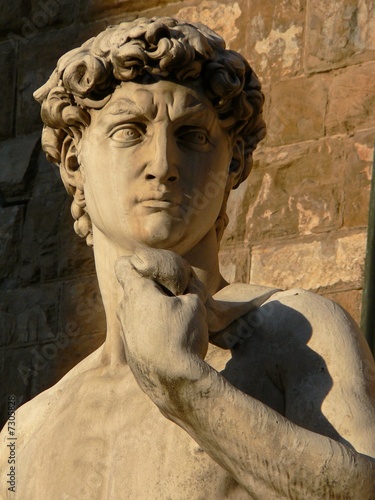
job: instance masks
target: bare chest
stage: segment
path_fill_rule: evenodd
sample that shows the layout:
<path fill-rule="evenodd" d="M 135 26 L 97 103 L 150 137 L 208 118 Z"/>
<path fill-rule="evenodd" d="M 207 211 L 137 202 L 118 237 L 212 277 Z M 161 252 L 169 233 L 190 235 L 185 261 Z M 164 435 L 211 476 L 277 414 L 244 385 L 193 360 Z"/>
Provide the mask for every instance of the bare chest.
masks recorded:
<path fill-rule="evenodd" d="M 96 388 L 93 392 L 85 383 L 85 390 L 77 387 L 64 395 L 39 429 L 35 431 L 18 457 L 18 495 L 28 499 L 53 498 L 57 500 L 151 499 L 215 499 L 222 498 L 245 499 L 250 498 L 230 475 L 212 460 L 189 435 L 175 424 L 167 420 L 133 382 L 121 389 L 96 381 Z"/>
<path fill-rule="evenodd" d="M 74 380 L 61 392 L 47 418 L 33 434 L 19 457 L 19 488 L 20 498 L 52 498 L 65 500 L 104 499 L 190 499 L 248 499 L 248 495 L 231 476 L 212 460 L 185 431 L 165 418 L 137 385 L 131 373 L 126 372 L 126 376 L 113 379 L 97 376 Z M 230 358 L 230 352 L 215 350 L 209 354 L 209 362 L 220 371 L 226 367 Z M 247 377 L 239 364 L 233 372 L 227 373 L 240 386 Z"/>

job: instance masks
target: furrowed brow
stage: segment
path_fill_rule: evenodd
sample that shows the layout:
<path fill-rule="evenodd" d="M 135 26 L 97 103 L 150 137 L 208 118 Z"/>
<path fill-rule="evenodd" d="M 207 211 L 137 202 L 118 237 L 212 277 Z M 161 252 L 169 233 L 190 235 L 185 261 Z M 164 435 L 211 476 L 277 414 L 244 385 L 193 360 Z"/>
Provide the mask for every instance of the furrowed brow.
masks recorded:
<path fill-rule="evenodd" d="M 194 125 L 195 123 L 200 124 L 205 121 L 208 127 L 212 122 L 215 118 L 215 111 L 211 109 L 207 106 L 201 103 L 196 105 L 187 107 L 184 112 L 173 117 L 176 123 L 188 121 L 190 123 Z"/>
<path fill-rule="evenodd" d="M 131 114 L 140 115 L 144 114 L 144 110 L 134 101 L 128 98 L 125 98 L 109 104 L 104 108 L 106 113 L 106 114 L 110 114 L 116 116 L 122 114 Z"/>
<path fill-rule="evenodd" d="M 134 120 L 145 121 L 152 120 L 152 114 L 150 117 L 150 111 L 132 100 L 128 98 L 122 98 L 113 103 L 109 103 L 106 107 L 102 109 L 102 113 L 99 117 L 98 123 L 102 130 L 106 133 L 112 129 L 119 121 L 129 119 Z"/>

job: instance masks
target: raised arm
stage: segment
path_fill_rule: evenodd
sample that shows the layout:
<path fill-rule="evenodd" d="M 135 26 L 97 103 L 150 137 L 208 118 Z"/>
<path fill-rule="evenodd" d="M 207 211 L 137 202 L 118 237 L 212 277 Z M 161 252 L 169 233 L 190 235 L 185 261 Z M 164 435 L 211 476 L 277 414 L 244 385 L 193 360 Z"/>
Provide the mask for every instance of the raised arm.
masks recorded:
<path fill-rule="evenodd" d="M 140 274 L 136 260 L 124 259 L 117 265 L 117 274 L 124 287 L 125 296 L 118 314 L 123 326 L 124 341 L 128 362 L 139 385 L 165 416 L 186 430 L 199 445 L 240 483 L 253 498 L 355 498 L 368 499 L 375 498 L 375 461 L 343 444 L 297 425 L 262 403 L 238 390 L 204 361 L 208 340 L 208 333 L 204 303 L 206 299 L 204 292 L 198 281 L 192 274 L 189 278 L 189 284 L 181 295 L 174 296 L 156 282 L 166 284 L 162 275 L 168 274 L 168 270 L 159 271 L 157 265 L 149 275 L 154 279 L 147 279 L 148 273 L 143 269 Z"/>

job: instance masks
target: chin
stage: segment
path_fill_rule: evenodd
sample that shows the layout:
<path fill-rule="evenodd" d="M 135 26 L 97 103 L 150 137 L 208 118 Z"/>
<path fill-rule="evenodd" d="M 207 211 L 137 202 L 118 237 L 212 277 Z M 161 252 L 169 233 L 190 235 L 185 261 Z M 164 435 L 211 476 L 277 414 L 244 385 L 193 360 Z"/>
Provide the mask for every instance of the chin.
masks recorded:
<path fill-rule="evenodd" d="M 138 237 L 136 239 L 139 243 L 151 248 L 169 250 L 173 251 L 182 256 L 191 250 L 205 236 L 197 230 L 196 224 L 188 223 L 182 218 L 173 217 L 167 213 L 162 211 L 148 216 L 144 219 L 142 224 L 138 226 Z"/>
<path fill-rule="evenodd" d="M 154 248 L 170 250 L 174 250 L 179 247 L 182 241 L 186 239 L 186 224 L 180 220 L 171 220 L 169 217 L 166 221 L 163 215 L 158 221 L 159 217 L 147 223 L 143 228 L 142 242 L 149 247 Z"/>
<path fill-rule="evenodd" d="M 143 239 L 143 242 L 146 246 L 157 249 L 171 250 L 177 253 L 180 253 L 179 249 L 182 247 L 185 242 L 183 236 L 179 237 L 178 235 L 172 234 L 168 234 L 154 233 Z"/>

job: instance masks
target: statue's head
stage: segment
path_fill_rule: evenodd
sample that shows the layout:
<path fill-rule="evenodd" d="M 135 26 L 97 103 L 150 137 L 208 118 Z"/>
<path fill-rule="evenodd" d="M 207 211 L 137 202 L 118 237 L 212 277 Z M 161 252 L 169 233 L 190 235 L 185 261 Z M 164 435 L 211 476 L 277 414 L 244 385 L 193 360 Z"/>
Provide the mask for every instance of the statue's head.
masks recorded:
<path fill-rule="evenodd" d="M 257 144 L 265 136 L 265 125 L 262 118 L 263 97 L 258 79 L 244 58 L 234 51 L 226 50 L 224 41 L 207 27 L 199 23 L 181 22 L 171 18 L 140 19 L 110 27 L 79 47 L 62 56 L 47 83 L 35 92 L 34 96 L 42 106 L 41 114 L 44 124 L 42 144 L 48 160 L 58 165 L 65 188 L 73 196 L 72 213 L 75 220 L 74 230 L 92 245 L 92 224 L 95 220 L 88 200 L 93 198 L 90 167 L 88 163 L 102 162 L 102 182 L 107 177 L 117 175 L 106 169 L 105 161 L 146 164 L 163 142 L 153 122 L 158 123 L 159 103 L 162 95 L 165 119 L 173 122 L 172 134 L 177 146 L 169 145 L 170 163 L 179 162 L 180 149 L 187 161 L 216 163 L 227 154 L 220 149 L 213 157 L 210 151 L 218 148 L 217 141 L 230 144 L 230 153 L 225 173 L 214 169 L 205 178 L 192 175 L 186 182 L 201 182 L 205 185 L 194 185 L 195 193 L 207 198 L 211 196 L 206 190 L 208 179 L 219 187 L 225 184 L 219 206 L 217 201 L 214 223 L 219 240 L 227 222 L 226 203 L 230 190 L 237 187 L 249 174 L 252 164 L 252 154 Z M 159 136 L 152 148 L 140 150 L 131 156 L 142 141 L 151 141 L 151 135 L 147 130 L 147 119 L 155 129 L 152 133 Z M 166 192 L 160 199 L 160 205 L 172 202 L 169 187 L 150 191 Z M 197 207 L 191 202 L 182 216 L 188 221 Z M 180 173 L 168 173 L 163 185 L 176 182 Z M 189 122 L 177 122 L 184 108 L 188 108 Z M 103 123 L 109 120 L 111 132 L 105 132 Z M 106 150 L 106 144 L 100 138 L 110 141 L 111 150 Z M 179 196 L 194 197 L 185 193 L 183 184 Z M 154 182 L 154 174 L 147 173 L 145 178 Z M 129 113 L 127 102 L 132 109 L 132 117 L 125 120 Z M 199 102 L 206 108 L 206 115 L 200 111 Z M 144 109 L 134 114 L 140 102 Z M 85 182 L 91 183 L 89 189 L 85 189 Z M 195 112 L 200 118 L 190 118 Z M 185 171 L 181 176 L 190 177 Z M 146 206 L 151 210 L 156 207 Z"/>

